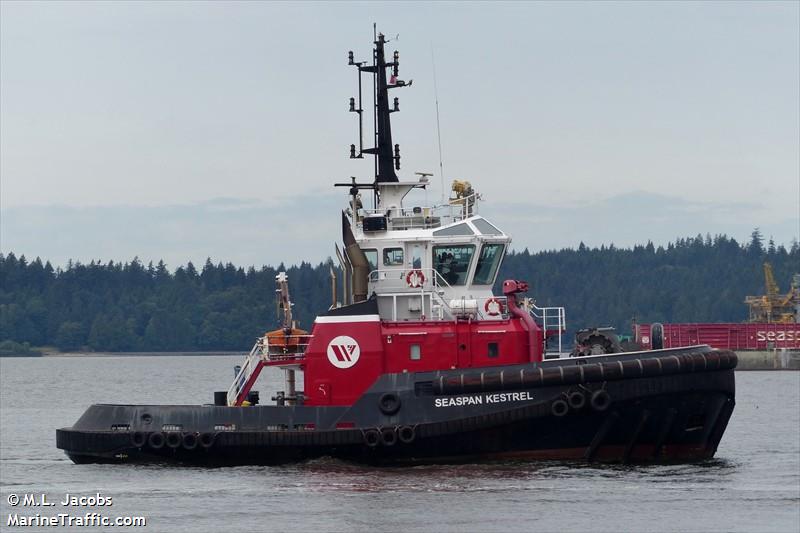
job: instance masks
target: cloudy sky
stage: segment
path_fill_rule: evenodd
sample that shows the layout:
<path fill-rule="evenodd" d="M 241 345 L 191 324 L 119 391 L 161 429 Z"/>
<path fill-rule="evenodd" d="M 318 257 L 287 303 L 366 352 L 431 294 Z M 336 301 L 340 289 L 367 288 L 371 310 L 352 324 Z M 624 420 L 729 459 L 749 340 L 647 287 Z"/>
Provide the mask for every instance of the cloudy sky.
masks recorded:
<path fill-rule="evenodd" d="M 244 265 L 324 260 L 340 235 L 337 212 L 345 198 L 330 185 L 353 175 L 370 178 L 371 163 L 348 160 L 348 145 L 356 141 L 357 125 L 346 104 L 356 89 L 356 75 L 346 64 L 348 49 L 362 59 L 370 56 L 373 21 L 401 52 L 401 77 L 414 80 L 413 86 L 398 92 L 403 112 L 393 115 L 394 138 L 401 146 L 405 179 L 417 171 L 436 171 L 428 200 L 440 198 L 433 77 L 435 56 L 445 177 L 469 179 L 486 200 L 480 209 L 514 236 L 514 247 L 534 250 L 603 243 L 626 246 L 651 240 L 660 243 L 699 233 L 723 233 L 745 240 L 754 226 L 786 245 L 800 234 L 800 4 L 796 2 L 449 3 L 282 3 L 1 2 L 0 10 L 0 249 L 65 263 L 69 259 L 165 259 L 171 267 L 212 258 Z"/>

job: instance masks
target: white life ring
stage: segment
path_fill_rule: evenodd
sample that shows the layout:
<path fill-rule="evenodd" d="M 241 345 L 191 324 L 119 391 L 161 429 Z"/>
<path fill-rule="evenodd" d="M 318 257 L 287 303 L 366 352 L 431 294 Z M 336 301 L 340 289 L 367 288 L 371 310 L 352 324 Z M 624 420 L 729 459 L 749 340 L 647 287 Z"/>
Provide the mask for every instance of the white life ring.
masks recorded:
<path fill-rule="evenodd" d="M 486 300 L 484 308 L 488 316 L 498 316 L 504 311 L 504 307 L 503 303 L 498 299 L 493 297 Z"/>
<path fill-rule="evenodd" d="M 423 286 L 425 282 L 425 278 L 424 273 L 420 270 L 417 269 L 409 271 L 406 277 L 406 281 L 409 287 L 414 288 L 418 288 Z"/>

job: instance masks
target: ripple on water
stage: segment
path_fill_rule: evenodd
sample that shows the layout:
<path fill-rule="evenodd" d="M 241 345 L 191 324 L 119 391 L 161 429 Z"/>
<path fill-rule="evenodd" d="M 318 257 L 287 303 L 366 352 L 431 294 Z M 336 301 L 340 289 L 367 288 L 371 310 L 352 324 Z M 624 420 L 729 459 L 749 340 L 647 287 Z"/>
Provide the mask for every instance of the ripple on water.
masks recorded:
<path fill-rule="evenodd" d="M 800 531 L 800 409 L 800 373 L 770 372 L 737 374 L 737 406 L 716 459 L 690 464 L 650 465 L 588 465 L 583 463 L 510 461 L 460 465 L 431 465 L 395 468 L 373 468 L 328 458 L 277 467 L 204 468 L 155 465 L 73 465 L 55 445 L 55 428 L 71 425 L 91 403 L 207 403 L 211 391 L 226 389 L 236 357 L 181 357 L 149 357 L 46 358 L 3 360 L 0 382 L 0 491 L 92 494 L 97 491 L 113 496 L 115 513 L 148 516 L 151 531 L 221 531 L 235 524 L 239 530 L 276 530 L 531 531 L 697 531 Z M 7 512 L 5 500 L 0 498 L 0 511 Z M 106 377 L 118 376 L 112 388 Z"/>

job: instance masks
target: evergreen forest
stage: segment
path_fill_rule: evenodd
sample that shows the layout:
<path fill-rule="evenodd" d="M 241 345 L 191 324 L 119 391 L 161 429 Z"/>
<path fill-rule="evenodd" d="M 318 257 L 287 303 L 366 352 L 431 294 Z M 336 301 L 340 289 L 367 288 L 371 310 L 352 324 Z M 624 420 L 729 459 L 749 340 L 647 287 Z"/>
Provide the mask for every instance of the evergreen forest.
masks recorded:
<path fill-rule="evenodd" d="M 244 267 L 208 261 L 199 269 L 190 262 L 171 271 L 163 262 L 145 265 L 136 258 L 128 262 L 71 262 L 60 269 L 39 258 L 31 259 L 11 253 L 0 254 L 0 354 L 36 353 L 35 347 L 55 347 L 62 351 L 248 351 L 257 336 L 280 325 L 275 300 L 275 274 L 284 269 L 288 273 L 295 314 L 301 326 L 309 330 L 315 316 L 330 307 L 330 261 L 314 265 Z M 800 247 L 795 240 L 789 248 L 766 241 L 757 229 L 746 244 L 724 235 L 686 238 L 664 246 L 640 245 L 629 248 L 610 246 L 530 252 L 526 250 L 508 253 L 501 268 L 495 293 L 504 278 L 527 280 L 538 306 L 566 306 L 569 332 L 588 326 L 615 326 L 622 334 L 630 332 L 633 317 L 640 322 L 741 322 L 749 318 L 744 296 L 764 293 L 763 262 L 771 263 L 781 292 L 788 292 L 792 275 L 800 270 Z"/>

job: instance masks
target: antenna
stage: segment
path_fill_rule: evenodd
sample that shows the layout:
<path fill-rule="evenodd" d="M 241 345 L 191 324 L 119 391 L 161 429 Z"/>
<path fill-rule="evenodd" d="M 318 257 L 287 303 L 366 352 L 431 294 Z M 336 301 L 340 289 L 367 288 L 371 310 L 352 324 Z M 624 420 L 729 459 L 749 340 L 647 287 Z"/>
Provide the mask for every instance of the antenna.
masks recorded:
<path fill-rule="evenodd" d="M 439 109 L 438 92 L 433 44 L 431 43 L 431 53 L 433 69 L 433 76 L 435 99 L 437 132 L 438 148 L 440 173 L 441 189 L 441 202 L 443 206 L 445 202 L 445 197 L 444 176 L 442 154 L 441 137 L 440 126 Z"/>
<path fill-rule="evenodd" d="M 391 122 L 390 115 L 400 110 L 398 98 L 394 98 L 390 107 L 388 90 L 410 86 L 413 80 L 406 81 L 399 79 L 399 52 L 393 51 L 390 62 L 386 60 L 385 53 L 386 40 L 384 35 L 378 32 L 374 23 L 373 29 L 375 36 L 371 65 L 366 61 L 357 62 L 352 51 L 348 51 L 348 65 L 356 67 L 358 75 L 358 97 L 349 98 L 349 111 L 358 115 L 359 127 L 359 143 L 350 145 L 350 159 L 362 159 L 364 154 L 373 155 L 375 160 L 375 176 L 373 184 L 336 184 L 336 186 L 344 186 L 373 189 L 373 199 L 377 207 L 379 190 L 378 183 L 395 183 L 399 181 L 396 171 L 400 170 L 400 145 L 392 143 Z M 365 148 L 363 138 L 364 133 L 363 120 L 364 109 L 362 103 L 362 74 L 373 75 L 374 123 L 374 146 Z M 390 69 L 390 76 L 387 76 L 387 69 Z"/>

